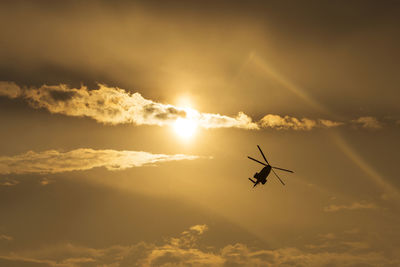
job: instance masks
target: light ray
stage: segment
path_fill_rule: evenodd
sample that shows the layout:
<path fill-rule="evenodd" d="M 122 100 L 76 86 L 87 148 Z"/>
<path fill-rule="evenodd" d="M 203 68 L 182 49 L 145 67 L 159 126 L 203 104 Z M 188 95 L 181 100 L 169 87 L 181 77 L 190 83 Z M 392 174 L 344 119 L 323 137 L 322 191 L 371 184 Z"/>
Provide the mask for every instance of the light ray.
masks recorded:
<path fill-rule="evenodd" d="M 360 168 L 367 176 L 371 180 L 393 198 L 395 198 L 399 203 L 400 199 L 400 192 L 392 185 L 383 178 L 371 165 L 364 161 L 360 155 L 349 146 L 341 136 L 335 135 L 334 138 L 335 141 L 338 146 L 348 158 Z"/>
<path fill-rule="evenodd" d="M 310 96 L 301 88 L 279 73 L 275 70 L 261 58 L 254 53 L 253 52 L 251 59 L 253 63 L 269 77 L 273 79 L 291 92 L 303 100 L 311 106 L 316 109 L 325 113 L 332 113 L 329 111 Z"/>

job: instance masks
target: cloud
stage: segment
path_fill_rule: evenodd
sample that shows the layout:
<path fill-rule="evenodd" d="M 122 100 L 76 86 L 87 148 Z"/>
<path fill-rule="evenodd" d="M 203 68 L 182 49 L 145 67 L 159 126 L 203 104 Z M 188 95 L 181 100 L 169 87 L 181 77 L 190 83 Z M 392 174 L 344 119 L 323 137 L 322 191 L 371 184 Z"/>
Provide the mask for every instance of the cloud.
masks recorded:
<path fill-rule="evenodd" d="M 337 122 L 329 120 L 323 119 L 319 119 L 318 121 L 321 126 L 328 128 L 332 127 L 336 127 L 345 124 L 342 122 Z"/>
<path fill-rule="evenodd" d="M 364 128 L 371 129 L 380 129 L 382 128 L 382 124 L 374 117 L 370 116 L 365 116 L 351 121 L 355 124 L 360 126 Z"/>
<path fill-rule="evenodd" d="M 364 250 L 370 248 L 370 246 L 367 242 L 351 241 L 343 241 L 342 244 L 349 247 L 350 248 L 354 250 Z"/>
<path fill-rule="evenodd" d="M 0 181 L 0 186 L 5 186 L 9 187 L 10 186 L 14 186 L 20 183 L 19 182 L 19 181 L 12 179 L 5 178 L 5 179 L 2 180 L 4 181 Z"/>
<path fill-rule="evenodd" d="M 197 225 L 190 227 L 190 230 L 196 231 L 200 234 L 202 234 L 206 231 L 208 230 L 208 226 L 204 224 L 202 225 Z"/>
<path fill-rule="evenodd" d="M 0 242 L 1 240 L 12 241 L 14 238 L 13 237 L 5 234 L 0 234 Z"/>
<path fill-rule="evenodd" d="M 374 242 L 366 237 L 366 235 L 360 234 L 360 230 L 358 228 L 354 228 L 349 230 L 341 232 L 336 233 L 318 234 L 318 238 L 320 243 L 309 244 L 305 245 L 305 247 L 314 251 L 328 251 L 332 252 L 337 251 L 342 251 L 344 250 L 353 252 L 358 252 L 362 250 L 366 251 L 372 249 L 371 243 L 374 244 Z"/>
<path fill-rule="evenodd" d="M 319 237 L 323 239 L 329 239 L 329 240 L 337 238 L 335 237 L 337 236 L 333 233 L 329 233 L 325 234 L 320 234 Z"/>
<path fill-rule="evenodd" d="M 19 98 L 23 99 L 32 107 L 38 109 L 43 108 L 54 114 L 61 114 L 69 116 L 92 118 L 98 122 L 111 125 L 124 124 L 170 126 L 179 118 L 186 118 L 194 122 L 200 127 L 208 129 L 213 128 L 237 128 L 257 130 L 261 128 L 271 128 L 279 130 L 302 130 L 307 131 L 317 128 L 332 128 L 346 124 L 343 122 L 321 119 L 298 118 L 287 115 L 283 116 L 272 114 L 265 115 L 261 120 L 254 122 L 251 117 L 240 111 L 235 117 L 212 113 L 203 113 L 191 108 L 160 103 L 144 98 L 139 92 L 133 93 L 117 87 L 109 87 L 103 84 L 99 84 L 97 89 L 91 90 L 83 85 L 79 88 L 71 88 L 64 84 L 54 85 L 43 85 L 39 87 L 20 87 L 16 83 L 7 81 L 0 81 L 0 95 L 12 99 Z M 377 129 L 382 128 L 382 124 L 375 117 L 365 116 L 349 122 L 370 129 Z"/>
<path fill-rule="evenodd" d="M 210 252 L 203 251 L 197 247 L 197 241 L 207 229 L 207 225 L 194 225 L 176 237 L 166 239 L 163 243 L 158 245 L 142 242 L 134 245 L 126 246 L 121 246 L 117 245 L 102 249 L 96 249 L 68 244 L 60 244 L 38 250 L 28 251 L 24 251 L 20 253 L 12 252 L 14 253 L 0 255 L 0 259 L 6 260 L 12 262 L 25 262 L 40 263 L 47 266 L 66 267 L 80 266 L 85 263 L 91 263 L 95 266 L 196 266 L 208 266 L 223 265 L 223 260 L 220 256 Z"/>
<path fill-rule="evenodd" d="M 54 182 L 54 181 L 47 178 L 42 178 L 39 183 L 41 184 L 39 185 L 46 186 Z"/>
<path fill-rule="evenodd" d="M 172 155 L 156 154 L 140 151 L 120 151 L 108 149 L 102 150 L 96 150 L 88 148 L 81 148 L 66 152 L 62 152 L 55 150 L 50 150 L 39 152 L 29 151 L 25 153 L 13 156 L 0 156 L 0 174 L 11 174 L 36 173 L 40 174 L 51 173 L 55 173 L 71 171 L 87 170 L 98 167 L 104 167 L 109 170 L 121 170 L 134 167 L 139 167 L 145 165 L 150 165 L 161 162 L 184 160 L 192 160 L 200 158 L 198 156 L 179 154 Z"/>
<path fill-rule="evenodd" d="M 299 119 L 294 117 L 288 116 L 280 117 L 282 116 L 272 114 L 268 114 L 261 119 L 259 123 L 261 127 L 266 128 L 272 128 L 280 130 L 286 130 L 290 129 L 297 130 L 310 130 L 317 127 L 320 128 L 328 128 L 335 127 L 339 126 L 343 124 L 342 122 L 336 122 L 329 120 L 322 119 L 318 120 L 314 120 L 306 118 Z"/>
<path fill-rule="evenodd" d="M 14 263 L 13 266 L 18 266 L 22 263 L 30 263 L 34 265 L 32 266 L 38 266 L 71 267 L 77 267 L 82 265 L 80 264 L 90 263 L 88 262 L 93 262 L 95 261 L 91 258 L 68 258 L 64 260 L 58 262 L 54 260 L 52 260 L 44 259 L 44 260 L 31 257 L 27 257 L 19 255 L 8 255 L 0 256 L 0 259 L 4 261 L 8 261 Z M 15 265 L 15 263 L 20 263 L 17 265 Z"/>
<path fill-rule="evenodd" d="M 353 210 L 372 209 L 377 209 L 377 206 L 373 203 L 365 203 L 353 202 L 352 204 L 348 205 L 337 205 L 333 204 L 326 207 L 324 207 L 324 211 L 327 212 L 336 212 L 342 210 Z"/>
<path fill-rule="evenodd" d="M 156 244 L 141 242 L 137 244 L 128 246 L 115 245 L 107 248 L 97 249 L 68 244 L 60 244 L 29 251 L 16 252 L 0 255 L 0 258 L 11 263 L 24 262 L 40 263 L 45 266 L 64 267 L 75 267 L 90 263 L 89 266 L 165 266 L 284 266 L 387 266 L 391 265 L 395 266 L 400 263 L 398 256 L 390 257 L 382 253 L 371 251 L 369 246 L 361 242 L 339 242 L 341 248 L 336 252 L 306 250 L 290 247 L 274 249 L 262 249 L 252 248 L 243 243 L 229 244 L 220 249 L 212 249 L 200 246 L 198 240 L 205 233 L 207 226 L 195 225 L 176 237 L 166 239 L 160 244 Z M 343 246 L 350 248 L 343 251 Z"/>
<path fill-rule="evenodd" d="M 19 97 L 22 95 L 22 91 L 20 87 L 13 82 L 10 82 L 0 81 L 0 96 L 4 96 L 8 97 L 12 99 Z"/>
<path fill-rule="evenodd" d="M 259 129 L 258 125 L 253 122 L 251 118 L 240 111 L 236 117 L 231 117 L 219 114 L 201 113 L 194 109 L 175 106 L 156 102 L 143 98 L 140 93 L 131 93 L 116 87 L 108 87 L 102 84 L 98 84 L 98 88 L 94 90 L 90 90 L 84 86 L 80 88 L 70 88 L 66 85 L 62 84 L 52 86 L 44 85 L 38 88 L 29 87 L 20 87 L 12 82 L 3 82 L 0 82 L 0 96 L 5 96 L 11 98 L 24 98 L 32 108 L 43 108 L 49 111 L 50 113 L 81 117 L 89 117 L 101 123 L 113 125 L 131 123 L 138 125 L 156 125 L 161 126 L 170 125 L 179 118 L 186 118 L 195 121 L 200 127 L 207 128 L 225 128 L 232 127 L 248 129 Z"/>

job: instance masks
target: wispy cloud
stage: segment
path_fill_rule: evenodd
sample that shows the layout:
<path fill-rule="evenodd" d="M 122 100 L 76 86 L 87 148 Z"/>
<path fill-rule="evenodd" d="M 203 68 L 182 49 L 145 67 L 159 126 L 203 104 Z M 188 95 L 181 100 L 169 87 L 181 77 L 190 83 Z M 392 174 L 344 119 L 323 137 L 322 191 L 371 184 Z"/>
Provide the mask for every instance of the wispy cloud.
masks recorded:
<path fill-rule="evenodd" d="M 44 177 L 45 178 L 43 178 L 39 181 L 40 185 L 45 186 L 46 186 L 54 182 L 54 181 Z"/>
<path fill-rule="evenodd" d="M 377 118 L 370 116 L 363 116 L 365 117 L 360 117 L 357 119 L 350 121 L 353 123 L 363 128 L 372 129 L 380 129 L 383 127 L 381 122 L 379 122 Z"/>
<path fill-rule="evenodd" d="M 0 186 L 14 186 L 20 183 L 19 182 L 19 181 L 13 179 L 5 178 L 6 179 L 1 179 L 0 182 Z"/>
<path fill-rule="evenodd" d="M 5 234 L 0 234 L 0 240 L 11 241 L 14 239 L 13 237 Z"/>
<path fill-rule="evenodd" d="M 378 208 L 376 204 L 372 203 L 366 203 L 354 202 L 348 205 L 338 205 L 332 204 L 326 207 L 324 207 L 324 211 L 327 212 L 336 212 L 342 210 L 353 210 L 372 209 L 376 209 Z"/>
<path fill-rule="evenodd" d="M 337 122 L 329 120 L 320 119 L 318 120 L 314 120 L 306 118 L 299 119 L 294 117 L 288 116 L 280 117 L 282 116 L 272 114 L 268 114 L 261 119 L 259 123 L 261 127 L 266 128 L 272 128 L 280 130 L 286 130 L 290 129 L 297 130 L 310 130 L 317 127 L 320 128 L 328 128 L 335 127 L 339 126 L 343 124 L 342 122 Z"/>
<path fill-rule="evenodd" d="M 319 237 L 322 239 L 326 239 L 331 240 L 336 238 L 336 235 L 333 233 L 328 233 L 326 234 L 319 234 Z"/>
<path fill-rule="evenodd" d="M 369 243 L 365 242 L 355 241 L 343 241 L 342 244 L 354 250 L 364 250 L 370 248 L 370 247 Z"/>
<path fill-rule="evenodd" d="M 10 98 L 23 98 L 34 108 L 43 108 L 52 113 L 68 115 L 68 116 L 89 117 L 99 122 L 107 124 L 117 124 L 132 123 L 138 125 L 157 125 L 161 126 L 170 125 L 175 122 L 178 118 L 187 118 L 196 121 L 199 127 L 210 128 L 223 128 L 232 127 L 248 129 L 258 129 L 258 125 L 253 122 L 251 118 L 240 111 L 236 117 L 232 117 L 218 114 L 202 113 L 194 109 L 179 107 L 173 105 L 160 103 L 146 99 L 139 93 L 131 93 L 119 88 L 113 87 L 108 87 L 99 83 L 97 90 L 89 90 L 84 85 L 80 88 L 70 88 L 63 84 L 52 86 L 44 85 L 38 88 L 29 87 L 20 87 L 12 82 L 0 82 L 0 96 L 6 96 Z"/>
<path fill-rule="evenodd" d="M 179 154 L 172 155 L 160 154 L 156 154 L 140 151 L 120 151 L 107 149 L 103 150 L 96 150 L 88 148 L 81 148 L 66 152 L 62 152 L 55 150 L 50 150 L 39 152 L 29 151 L 23 154 L 12 156 L 0 156 L 0 174 L 11 174 L 36 173 L 40 174 L 51 173 L 55 173 L 71 171 L 87 170 L 98 167 L 104 167 L 109 170 L 121 170 L 134 167 L 139 167 L 145 165 L 155 164 L 161 162 L 184 160 L 192 160 L 200 158 L 198 156 Z"/>
<path fill-rule="evenodd" d="M 349 247 L 350 251 L 341 249 L 336 252 L 319 251 L 320 245 L 317 251 L 308 251 L 297 248 L 261 249 L 253 248 L 241 243 L 229 244 L 219 250 L 207 248 L 200 246 L 198 241 L 206 231 L 207 227 L 202 225 L 192 227 L 176 237 L 168 238 L 161 244 L 155 244 L 142 242 L 129 246 L 123 246 L 115 245 L 111 247 L 100 249 L 89 248 L 70 244 L 58 245 L 33 251 L 16 252 L 0 255 L 0 259 L 13 263 L 24 262 L 39 263 L 45 266 L 64 267 L 80 266 L 86 263 L 98 266 L 204 266 L 325 266 L 362 266 L 366 265 L 377 266 L 395 265 L 399 263 L 398 256 L 388 257 L 380 253 L 367 250 L 369 246 L 360 242 L 343 242 L 339 244 Z"/>

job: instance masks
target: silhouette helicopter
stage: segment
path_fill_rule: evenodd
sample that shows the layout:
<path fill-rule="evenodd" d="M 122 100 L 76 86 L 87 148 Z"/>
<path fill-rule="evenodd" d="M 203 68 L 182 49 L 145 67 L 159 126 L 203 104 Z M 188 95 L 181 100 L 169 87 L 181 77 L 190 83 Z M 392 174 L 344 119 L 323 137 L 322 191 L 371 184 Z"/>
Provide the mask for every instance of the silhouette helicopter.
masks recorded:
<path fill-rule="evenodd" d="M 259 184 L 260 183 L 264 184 L 267 182 L 267 178 L 270 173 L 271 170 L 282 184 L 282 185 L 286 185 L 285 184 L 276 173 L 274 169 L 280 170 L 288 172 L 293 173 L 293 171 L 277 167 L 271 166 L 268 162 L 264 154 L 258 144 L 257 146 L 260 152 L 266 163 L 266 164 L 248 156 L 248 158 L 261 164 L 265 166 L 258 174 L 257 171 L 254 175 L 255 180 L 248 178 L 253 184 L 253 188 Z"/>

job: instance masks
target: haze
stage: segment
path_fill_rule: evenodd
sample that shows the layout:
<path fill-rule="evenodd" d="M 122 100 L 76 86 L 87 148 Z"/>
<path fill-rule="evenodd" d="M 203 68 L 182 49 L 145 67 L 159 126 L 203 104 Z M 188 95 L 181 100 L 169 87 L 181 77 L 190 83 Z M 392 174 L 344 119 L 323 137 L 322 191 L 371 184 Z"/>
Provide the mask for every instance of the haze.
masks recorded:
<path fill-rule="evenodd" d="M 0 213 L 0 266 L 400 266 L 400 183 L 398 177 L 400 122 L 399 88 L 400 4 L 396 1 L 25 1 L 3 1 L 0 5 Z M 279 172 L 286 186 L 271 175 L 265 185 L 254 188 L 248 178 L 261 170 L 261 165 L 249 160 L 247 155 L 261 160 L 256 144 L 261 146 L 270 164 L 293 170 L 294 174 Z"/>

